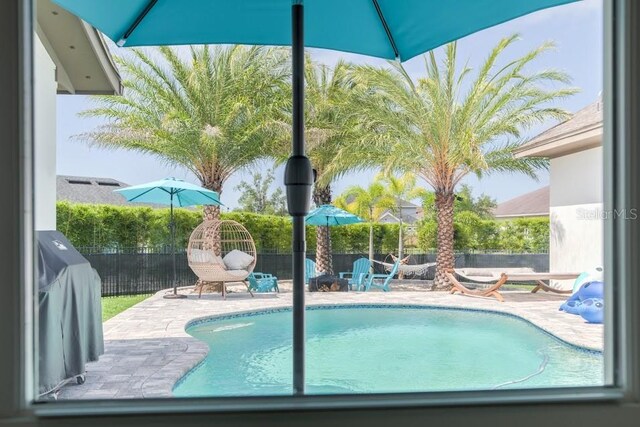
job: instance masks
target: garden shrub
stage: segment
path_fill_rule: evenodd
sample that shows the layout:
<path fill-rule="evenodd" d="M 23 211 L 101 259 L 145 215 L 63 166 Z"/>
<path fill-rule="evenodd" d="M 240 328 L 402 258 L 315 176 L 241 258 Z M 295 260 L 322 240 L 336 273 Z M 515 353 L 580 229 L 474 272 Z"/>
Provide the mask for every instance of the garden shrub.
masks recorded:
<path fill-rule="evenodd" d="M 114 251 L 120 248 L 151 247 L 161 247 L 169 244 L 169 208 L 155 209 L 143 206 L 127 206 L 76 204 L 65 202 L 57 202 L 57 227 L 75 246 L 91 248 L 96 251 Z M 244 225 L 253 237 L 258 251 L 279 252 L 290 252 L 291 244 L 292 223 L 290 217 L 234 211 L 222 214 L 222 218 L 236 221 Z M 356 224 L 355 225 L 331 228 L 333 252 L 368 252 L 369 224 Z M 202 210 L 198 208 L 194 209 L 174 208 L 174 215 L 176 226 L 176 244 L 178 248 L 185 248 L 192 230 L 202 221 Z M 374 224 L 374 244 L 377 251 L 390 252 L 397 246 L 398 224 Z M 316 242 L 316 231 L 314 226 L 307 226 L 307 250 L 314 253 Z"/>
<path fill-rule="evenodd" d="M 454 249 L 459 251 L 472 250 L 500 250 L 516 252 L 525 252 L 536 253 L 549 251 L 549 218 L 523 218 L 505 221 L 488 220 L 480 218 L 476 213 L 465 211 L 456 215 L 454 219 Z M 437 223 L 433 220 L 423 220 L 418 227 L 418 248 L 429 251 L 435 250 L 437 243 Z"/>

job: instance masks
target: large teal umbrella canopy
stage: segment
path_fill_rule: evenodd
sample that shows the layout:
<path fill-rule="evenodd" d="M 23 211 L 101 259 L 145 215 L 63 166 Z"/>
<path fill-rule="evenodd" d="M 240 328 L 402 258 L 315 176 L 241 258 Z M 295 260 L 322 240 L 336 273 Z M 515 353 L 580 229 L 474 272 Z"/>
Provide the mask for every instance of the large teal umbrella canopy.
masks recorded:
<path fill-rule="evenodd" d="M 346 211 L 331 205 L 322 205 L 312 211 L 306 216 L 305 221 L 308 225 L 321 226 L 337 226 L 346 225 L 365 222 L 364 220 L 357 216 Z"/>
<path fill-rule="evenodd" d="M 218 193 L 173 177 L 169 177 L 161 180 L 124 188 L 115 191 L 121 194 L 130 202 L 137 202 L 152 203 L 183 207 L 198 205 L 221 205 L 220 199 Z"/>
<path fill-rule="evenodd" d="M 352 52 L 382 58 L 406 60 L 448 42 L 477 31 L 538 10 L 571 2 L 576 0 L 296 0 L 53 0 L 100 30 L 114 41 L 123 46 L 210 44 L 216 43 L 262 45 L 291 45 L 291 4 L 296 3 L 305 4 L 305 46 Z"/>
<path fill-rule="evenodd" d="M 161 204 L 170 206 L 170 220 L 169 225 L 170 229 L 173 282 L 173 295 L 165 295 L 166 298 L 174 298 L 185 297 L 177 293 L 177 280 L 175 248 L 175 223 L 173 210 L 174 206 L 184 207 L 198 205 L 221 205 L 218 193 L 172 177 L 160 180 L 116 190 L 113 191 L 122 194 L 129 202 L 139 202 Z"/>
<path fill-rule="evenodd" d="M 538 10 L 572 2 L 577 0 L 52 0 L 100 30 L 120 46 L 206 44 L 292 45 L 292 154 L 284 171 L 289 214 L 293 216 L 293 387 L 296 394 L 304 394 L 304 309 L 305 217 L 309 212 L 313 174 L 311 163 L 305 154 L 304 127 L 304 46 L 324 48 L 404 61 L 441 45 L 477 31 Z"/>

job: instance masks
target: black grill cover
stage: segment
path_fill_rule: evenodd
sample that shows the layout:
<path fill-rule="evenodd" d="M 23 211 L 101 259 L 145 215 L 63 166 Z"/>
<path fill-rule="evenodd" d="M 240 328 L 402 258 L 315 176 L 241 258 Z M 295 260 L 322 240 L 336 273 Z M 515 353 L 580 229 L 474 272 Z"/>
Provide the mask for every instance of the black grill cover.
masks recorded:
<path fill-rule="evenodd" d="M 96 360 L 104 351 L 101 305 L 101 280 L 97 273 L 86 260 L 59 231 L 37 231 L 38 247 L 39 327 L 39 393 L 44 394 L 54 389 L 64 381 L 85 372 L 85 363 Z"/>

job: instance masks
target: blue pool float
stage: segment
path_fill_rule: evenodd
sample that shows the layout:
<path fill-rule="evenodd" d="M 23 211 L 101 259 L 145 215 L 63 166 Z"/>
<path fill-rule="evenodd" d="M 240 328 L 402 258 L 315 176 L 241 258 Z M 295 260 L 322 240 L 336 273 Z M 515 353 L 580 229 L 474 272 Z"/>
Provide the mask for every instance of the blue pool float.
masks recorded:
<path fill-rule="evenodd" d="M 603 268 L 599 266 L 584 272 L 579 275 L 574 282 L 572 292 L 575 293 L 585 284 L 589 282 L 597 281 L 602 282 L 603 280 Z"/>
<path fill-rule="evenodd" d="M 570 314 L 579 315 L 580 313 L 580 307 L 582 303 L 579 300 L 575 299 L 577 300 L 568 300 L 560 306 L 560 311 L 563 311 Z"/>
<path fill-rule="evenodd" d="M 587 299 L 604 299 L 604 285 L 602 281 L 592 281 L 582 285 L 580 288 L 571 298 L 577 297 L 580 301 L 584 301 Z"/>
<path fill-rule="evenodd" d="M 560 306 L 559 310 L 564 311 L 571 314 L 580 315 L 581 307 L 586 300 L 598 300 L 602 301 L 604 298 L 604 284 L 600 281 L 592 281 L 582 285 L 579 290 L 572 295 L 567 301 Z"/>
<path fill-rule="evenodd" d="M 579 307 L 579 314 L 589 323 L 599 324 L 603 323 L 604 315 L 604 303 L 603 299 L 597 298 L 590 298 L 582 301 Z"/>

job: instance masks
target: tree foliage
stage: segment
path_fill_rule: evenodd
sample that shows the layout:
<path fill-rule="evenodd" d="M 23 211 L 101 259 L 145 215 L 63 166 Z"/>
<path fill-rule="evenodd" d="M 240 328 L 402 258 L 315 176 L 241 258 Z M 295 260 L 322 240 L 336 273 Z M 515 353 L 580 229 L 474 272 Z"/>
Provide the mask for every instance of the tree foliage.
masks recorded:
<path fill-rule="evenodd" d="M 543 54 L 553 48 L 553 43 L 546 43 L 513 60 L 503 58 L 505 51 L 518 39 L 516 35 L 501 39 L 475 73 L 466 65 L 458 65 L 457 43 L 451 43 L 444 47 L 439 58 L 434 50 L 424 57 L 424 75 L 414 80 L 399 62 L 389 62 L 389 67 L 358 66 L 354 73 L 354 80 L 368 91 L 359 104 L 363 119 L 375 130 L 363 142 L 369 152 L 376 152 L 377 156 L 362 158 L 382 165 L 388 171 L 404 171 L 414 173 L 428 183 L 435 191 L 438 251 L 435 287 L 448 287 L 445 272 L 454 266 L 453 252 L 455 239 L 454 218 L 455 191 L 461 180 L 470 173 L 481 177 L 493 172 L 521 173 L 535 178 L 538 170 L 547 168 L 547 161 L 539 158 L 520 158 L 513 155 L 524 142 L 524 131 L 550 120 L 564 120 L 570 115 L 554 103 L 573 94 L 578 90 L 566 86 L 572 80 L 566 73 L 551 69 L 534 71 L 531 65 Z"/>
<path fill-rule="evenodd" d="M 283 191 L 279 186 L 271 193 L 270 188 L 275 179 L 272 169 L 266 169 L 263 173 L 258 170 L 252 173 L 250 181 L 243 181 L 235 187 L 236 191 L 240 192 L 238 202 L 240 206 L 239 210 L 249 212 L 273 215 L 285 215 L 287 211 L 286 208 L 286 198 Z"/>
<path fill-rule="evenodd" d="M 98 96 L 94 98 L 97 106 L 82 113 L 86 117 L 100 117 L 108 121 L 91 132 L 79 135 L 80 139 L 101 147 L 128 150 L 154 155 L 164 163 L 185 168 L 194 174 L 206 188 L 222 193 L 224 183 L 232 173 L 264 157 L 274 137 L 273 123 L 287 103 L 289 76 L 288 54 L 284 49 L 274 48 L 233 46 L 221 47 L 202 46 L 191 47 L 187 58 L 181 57 L 177 49 L 163 46 L 154 50 L 132 49 L 129 55 L 117 57 L 116 61 L 123 76 L 124 96 Z"/>
<path fill-rule="evenodd" d="M 454 216 L 464 212 L 471 212 L 483 219 L 493 219 L 493 211 L 497 206 L 497 201 L 486 194 L 482 194 L 476 197 L 473 196 L 473 190 L 471 186 L 467 184 L 462 184 L 456 195 L 454 203 Z M 426 192 L 422 197 L 422 205 L 425 218 L 435 220 L 436 216 L 435 199 L 435 194 L 432 192 Z"/>

